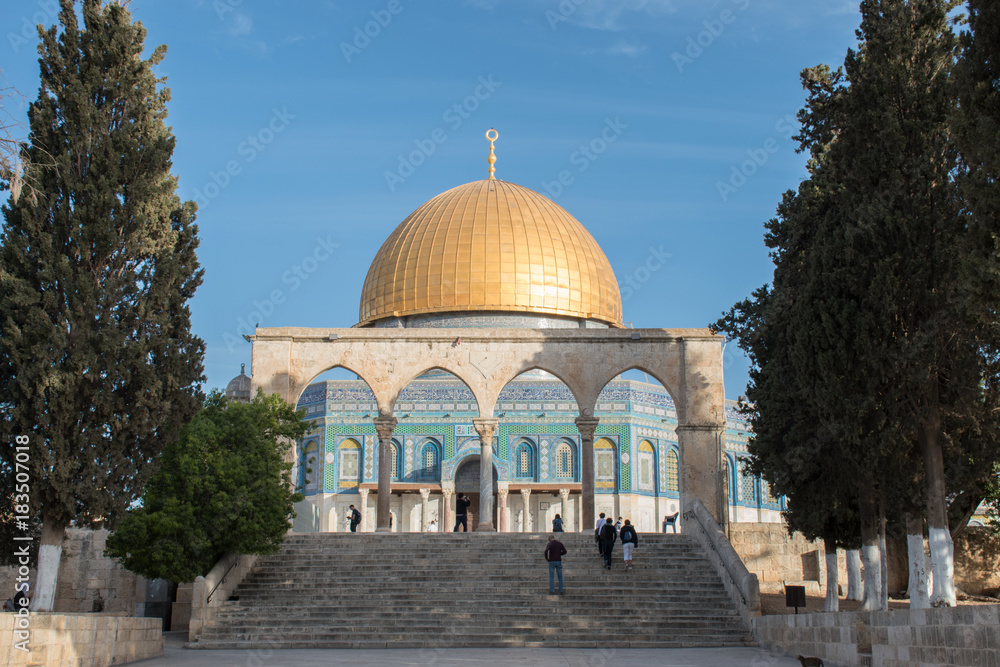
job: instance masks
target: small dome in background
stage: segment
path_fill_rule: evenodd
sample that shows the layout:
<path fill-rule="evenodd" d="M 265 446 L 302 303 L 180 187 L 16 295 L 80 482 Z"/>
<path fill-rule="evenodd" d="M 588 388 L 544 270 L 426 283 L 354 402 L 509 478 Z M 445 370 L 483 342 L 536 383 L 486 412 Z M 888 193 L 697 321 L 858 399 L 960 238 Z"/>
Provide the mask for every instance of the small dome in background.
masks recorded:
<path fill-rule="evenodd" d="M 251 379 L 245 373 L 245 364 L 241 364 L 241 373 L 230 381 L 227 386 L 225 391 L 226 397 L 229 401 L 249 402 L 251 397 Z"/>

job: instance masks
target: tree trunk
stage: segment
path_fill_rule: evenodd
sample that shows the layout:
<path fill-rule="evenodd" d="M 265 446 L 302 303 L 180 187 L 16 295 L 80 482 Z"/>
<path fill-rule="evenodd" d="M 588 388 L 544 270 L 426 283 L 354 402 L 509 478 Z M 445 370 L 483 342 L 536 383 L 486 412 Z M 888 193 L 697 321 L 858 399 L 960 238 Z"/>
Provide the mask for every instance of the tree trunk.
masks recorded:
<path fill-rule="evenodd" d="M 907 514 L 906 518 L 909 573 L 908 595 L 910 602 L 910 609 L 924 609 L 930 606 L 928 593 L 926 563 L 924 548 L 923 521 L 919 515 Z"/>
<path fill-rule="evenodd" d="M 862 611 L 876 611 L 880 609 L 882 595 L 881 590 L 881 562 L 879 544 L 879 523 L 878 510 L 872 485 L 869 480 L 861 480 L 859 504 L 861 523 L 862 547 L 862 557 L 864 564 L 864 593 L 861 607 Z"/>
<path fill-rule="evenodd" d="M 879 608 L 883 611 L 888 611 L 888 564 L 886 538 L 886 521 L 884 513 L 884 509 L 880 505 L 879 512 L 879 543 L 880 565 L 880 587 Z"/>
<path fill-rule="evenodd" d="M 824 611 L 831 612 L 835 612 L 839 611 L 839 573 L 837 559 L 837 548 L 835 543 L 831 540 L 824 540 L 826 568 L 826 596 L 824 606 Z"/>
<path fill-rule="evenodd" d="M 936 381 L 934 381 L 928 402 L 925 418 L 920 424 L 918 435 L 924 458 L 927 481 L 927 518 L 933 577 L 933 590 L 930 597 L 931 607 L 955 606 L 957 602 L 954 581 L 954 547 L 949 528 L 945 495 L 945 477 L 943 455 L 940 439 L 941 425 L 940 407 Z"/>
<path fill-rule="evenodd" d="M 65 524 L 56 522 L 43 512 L 43 522 L 39 550 L 35 589 L 31 600 L 30 611 L 36 612 L 47 611 L 53 611 L 62 549 L 62 543 L 65 531 Z"/>
<path fill-rule="evenodd" d="M 846 566 L 848 577 L 848 589 L 846 597 L 847 600 L 858 601 L 862 600 L 862 576 L 860 550 L 855 549 L 846 550 Z"/>

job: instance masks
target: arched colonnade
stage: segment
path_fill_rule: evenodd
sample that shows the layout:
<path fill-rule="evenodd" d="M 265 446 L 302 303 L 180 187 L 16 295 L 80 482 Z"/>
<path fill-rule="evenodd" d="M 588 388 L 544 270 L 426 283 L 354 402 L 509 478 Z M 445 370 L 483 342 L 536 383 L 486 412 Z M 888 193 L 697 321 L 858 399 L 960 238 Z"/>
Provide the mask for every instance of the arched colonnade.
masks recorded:
<path fill-rule="evenodd" d="M 252 388 L 278 394 L 293 406 L 310 382 L 325 371 L 339 366 L 358 375 L 373 390 L 379 413 L 373 420 L 379 438 L 376 531 L 389 531 L 390 470 L 391 442 L 397 422 L 393 412 L 399 395 L 413 379 L 434 368 L 452 373 L 470 388 L 478 404 L 479 417 L 472 421 L 481 441 L 481 480 L 480 505 L 484 518 L 493 516 L 493 440 L 499 421 L 493 412 L 501 391 L 512 380 L 528 370 L 541 369 L 563 380 L 577 401 L 579 414 L 575 421 L 581 436 L 582 527 L 594 526 L 594 432 L 599 422 L 595 409 L 599 394 L 608 382 L 629 369 L 640 369 L 661 382 L 674 401 L 678 420 L 679 490 L 682 509 L 698 497 L 720 522 L 725 516 L 721 467 L 725 424 L 721 338 L 705 329 L 377 329 L 258 328 L 252 338 Z M 490 521 L 483 521 L 478 530 L 496 530 Z"/>

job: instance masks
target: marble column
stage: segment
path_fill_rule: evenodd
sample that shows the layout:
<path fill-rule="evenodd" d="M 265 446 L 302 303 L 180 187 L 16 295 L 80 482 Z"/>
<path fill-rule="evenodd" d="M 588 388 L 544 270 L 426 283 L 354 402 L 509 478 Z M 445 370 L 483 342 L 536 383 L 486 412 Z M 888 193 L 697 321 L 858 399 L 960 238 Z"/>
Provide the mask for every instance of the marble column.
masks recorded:
<path fill-rule="evenodd" d="M 359 488 L 359 494 L 360 498 L 359 509 L 362 519 L 357 532 L 365 532 L 369 530 L 368 520 L 367 519 L 368 499 L 370 490 L 365 488 Z"/>
<path fill-rule="evenodd" d="M 523 488 L 519 491 L 522 497 L 523 513 L 521 532 L 525 533 L 528 532 L 528 528 L 530 520 L 530 499 L 531 489 Z"/>
<path fill-rule="evenodd" d="M 493 510 L 494 506 L 493 485 L 493 439 L 498 423 L 498 419 L 474 419 L 473 423 L 481 443 L 480 491 L 479 507 L 480 515 L 477 531 L 492 532 L 496 530 L 493 524 Z"/>
<path fill-rule="evenodd" d="M 393 432 L 398 420 L 390 416 L 378 416 L 373 421 L 379 437 L 378 467 L 377 509 L 376 522 L 377 526 L 375 532 L 390 532 L 391 469 L 391 441 Z"/>
<path fill-rule="evenodd" d="M 581 479 L 582 493 L 581 497 L 582 505 L 579 530 L 583 531 L 592 530 L 595 524 L 595 512 L 594 497 L 595 487 L 593 441 L 594 433 L 599 422 L 599 418 L 582 416 L 574 420 L 581 436 Z"/>
<path fill-rule="evenodd" d="M 453 530 L 454 526 L 454 517 L 452 511 L 452 496 L 454 492 L 454 488 L 452 484 L 448 483 L 442 483 L 443 505 L 443 522 L 439 529 L 442 532 L 449 532 Z"/>
<path fill-rule="evenodd" d="M 498 511 L 499 532 L 508 532 L 509 518 L 509 509 L 507 503 L 509 490 L 506 483 L 498 483 L 499 510 Z"/>
<path fill-rule="evenodd" d="M 560 515 L 564 524 L 564 531 L 570 532 L 572 529 L 569 523 L 569 489 L 565 488 L 559 490 L 559 494 L 561 501 L 561 510 Z"/>
<path fill-rule="evenodd" d="M 421 497 L 421 525 L 420 532 L 426 532 L 427 530 L 429 518 L 429 501 L 430 489 L 422 488 L 418 490 Z"/>

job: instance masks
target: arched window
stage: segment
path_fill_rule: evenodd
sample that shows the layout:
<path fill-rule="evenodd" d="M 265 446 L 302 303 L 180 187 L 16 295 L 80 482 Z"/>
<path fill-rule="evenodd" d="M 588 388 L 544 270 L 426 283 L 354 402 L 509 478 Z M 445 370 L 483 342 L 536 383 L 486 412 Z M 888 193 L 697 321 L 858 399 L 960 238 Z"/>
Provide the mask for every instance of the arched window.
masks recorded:
<path fill-rule="evenodd" d="M 400 477 L 400 451 L 398 443 L 392 441 L 390 449 L 390 469 L 391 467 L 390 476 L 393 481 L 399 481 Z"/>
<path fill-rule="evenodd" d="M 616 488 L 616 467 L 617 461 L 615 444 L 609 438 L 600 438 L 594 442 L 593 446 L 595 459 L 595 489 L 613 492 Z"/>
<path fill-rule="evenodd" d="M 638 467 L 638 487 L 640 491 L 645 491 L 650 492 L 654 490 L 654 479 L 653 475 L 654 465 L 654 450 L 652 445 L 648 440 L 644 440 L 639 444 L 637 461 Z"/>
<path fill-rule="evenodd" d="M 355 439 L 351 438 L 343 441 L 340 445 L 339 486 L 342 488 L 348 488 L 357 487 L 359 483 L 361 446 Z"/>
<path fill-rule="evenodd" d="M 534 452 L 532 445 L 526 441 L 521 441 L 515 449 L 514 465 L 516 477 L 524 479 L 531 479 L 535 477 Z"/>
<path fill-rule="evenodd" d="M 756 477 L 751 474 L 747 469 L 748 462 L 744 459 L 740 459 L 738 465 L 740 478 L 741 490 L 740 499 L 746 504 L 756 505 L 758 501 L 756 483 Z"/>
<path fill-rule="evenodd" d="M 675 493 L 679 492 L 679 474 L 678 455 L 677 450 L 670 448 L 666 455 L 666 491 Z"/>
<path fill-rule="evenodd" d="M 440 475 L 440 461 L 439 450 L 435 442 L 430 441 L 425 444 L 421 450 L 420 461 L 420 477 L 423 479 L 437 479 Z"/>
<path fill-rule="evenodd" d="M 314 441 L 309 441 L 303 449 L 300 468 L 301 472 L 301 476 L 300 483 L 305 491 L 314 491 L 319 487 L 318 482 L 321 474 L 317 443 Z"/>
<path fill-rule="evenodd" d="M 563 441 L 557 447 L 555 452 L 556 468 L 556 478 L 571 479 L 574 477 L 574 459 L 573 448 L 570 443 Z"/>
<path fill-rule="evenodd" d="M 731 506 L 735 504 L 736 493 L 735 476 L 733 473 L 733 467 L 729 456 L 724 456 L 724 476 L 728 490 L 728 501 Z"/>

